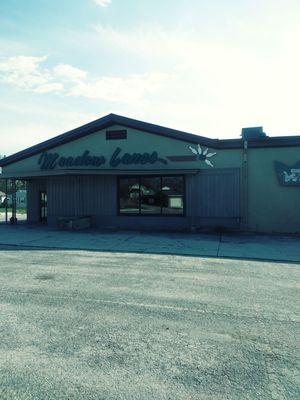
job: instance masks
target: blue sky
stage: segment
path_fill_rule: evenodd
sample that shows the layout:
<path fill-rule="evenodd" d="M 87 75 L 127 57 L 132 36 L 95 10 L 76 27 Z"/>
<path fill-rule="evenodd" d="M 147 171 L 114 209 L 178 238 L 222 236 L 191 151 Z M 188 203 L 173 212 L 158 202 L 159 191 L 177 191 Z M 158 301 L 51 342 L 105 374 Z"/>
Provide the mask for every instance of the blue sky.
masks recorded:
<path fill-rule="evenodd" d="M 60 0 L 1 0 L 0 5 L 0 153 L 7 155 L 112 112 L 214 138 L 232 138 L 240 136 L 241 127 L 262 125 L 269 136 L 300 134 L 299 112 L 300 72 L 299 44 L 300 38 L 300 2 L 295 0 L 225 0 Z"/>

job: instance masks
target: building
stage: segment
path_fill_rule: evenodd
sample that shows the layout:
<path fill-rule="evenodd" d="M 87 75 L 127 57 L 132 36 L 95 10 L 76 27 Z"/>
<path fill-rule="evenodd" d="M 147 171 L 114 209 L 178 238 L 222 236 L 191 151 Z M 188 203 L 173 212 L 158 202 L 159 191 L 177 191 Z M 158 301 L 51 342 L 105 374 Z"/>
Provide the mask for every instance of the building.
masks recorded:
<path fill-rule="evenodd" d="M 26 190 L 22 190 L 17 190 L 16 193 L 16 204 L 17 208 L 26 208 L 27 206 L 27 197 Z M 11 207 L 13 202 L 13 198 L 12 194 L 8 194 L 7 197 L 7 204 L 10 208 Z"/>
<path fill-rule="evenodd" d="M 16 190 L 15 194 L 16 206 L 18 209 L 27 207 L 27 195 L 26 190 L 21 189 L 23 190 Z M 12 207 L 13 203 L 13 195 L 10 193 L 6 195 L 5 193 L 0 191 L 0 206 L 4 208 L 6 203 L 8 208 Z M 1 179 L 1 174 L 0 177 Z"/>
<path fill-rule="evenodd" d="M 1 160 L 2 178 L 27 180 L 27 210 L 29 222 L 45 222 L 56 227 L 61 218 L 89 218 L 93 227 L 107 227 L 141 229 L 195 230 L 200 229 L 231 229 L 254 232 L 300 233 L 300 136 L 268 137 L 260 127 L 243 129 L 241 138 L 224 140 L 212 139 L 111 114 L 105 117 L 7 157 Z"/>
<path fill-rule="evenodd" d="M 5 202 L 6 194 L 4 192 L 0 191 L 0 206 L 3 206 L 1 205 Z"/>

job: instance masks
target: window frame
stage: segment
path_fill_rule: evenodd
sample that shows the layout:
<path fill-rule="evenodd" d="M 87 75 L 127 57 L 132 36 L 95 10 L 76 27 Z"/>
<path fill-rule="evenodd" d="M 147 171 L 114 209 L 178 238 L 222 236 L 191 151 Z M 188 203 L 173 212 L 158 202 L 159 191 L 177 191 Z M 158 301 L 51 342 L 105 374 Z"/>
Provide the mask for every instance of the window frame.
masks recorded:
<path fill-rule="evenodd" d="M 132 217 L 147 217 L 145 218 L 154 217 L 165 217 L 169 218 L 169 217 L 173 218 L 175 217 L 179 218 L 186 217 L 186 176 L 183 174 L 168 174 L 158 175 L 152 174 L 150 175 L 147 174 L 143 175 L 117 175 L 117 216 Z M 161 205 L 161 213 L 145 214 L 141 213 L 141 208 L 140 193 L 139 196 L 139 213 L 128 213 L 120 211 L 120 181 L 123 177 L 123 179 L 128 179 L 132 178 L 137 179 L 139 184 L 139 189 L 141 184 L 141 179 L 146 177 L 153 178 L 160 178 L 162 184 L 162 178 L 167 177 L 181 177 L 183 181 L 183 194 L 182 192 L 183 200 L 183 206 L 182 213 L 178 214 L 163 214 Z"/>

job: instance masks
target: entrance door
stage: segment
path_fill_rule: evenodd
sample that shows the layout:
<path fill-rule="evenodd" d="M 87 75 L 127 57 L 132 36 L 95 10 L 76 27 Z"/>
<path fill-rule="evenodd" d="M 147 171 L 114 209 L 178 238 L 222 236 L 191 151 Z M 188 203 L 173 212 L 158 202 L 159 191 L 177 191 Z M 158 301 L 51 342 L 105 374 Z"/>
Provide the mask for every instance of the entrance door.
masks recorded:
<path fill-rule="evenodd" d="M 42 191 L 43 192 L 40 192 L 39 204 L 40 212 L 40 222 L 45 223 L 47 222 L 47 193 Z"/>

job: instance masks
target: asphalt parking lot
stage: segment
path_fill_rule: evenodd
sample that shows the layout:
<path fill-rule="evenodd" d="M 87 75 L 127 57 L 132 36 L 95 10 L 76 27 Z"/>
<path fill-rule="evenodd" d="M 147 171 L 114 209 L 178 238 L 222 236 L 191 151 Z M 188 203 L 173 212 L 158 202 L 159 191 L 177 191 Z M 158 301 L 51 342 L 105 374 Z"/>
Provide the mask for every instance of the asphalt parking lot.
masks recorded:
<path fill-rule="evenodd" d="M 79 250 L 49 250 L 2 246 L 0 250 L 1 259 L 0 272 L 1 287 L 0 308 L 0 400 L 81 399 L 136 399 L 140 400 L 181 399 L 237 399 L 299 399 L 299 286 L 299 264 L 179 256 L 164 254 L 145 254 L 100 252 Z"/>

